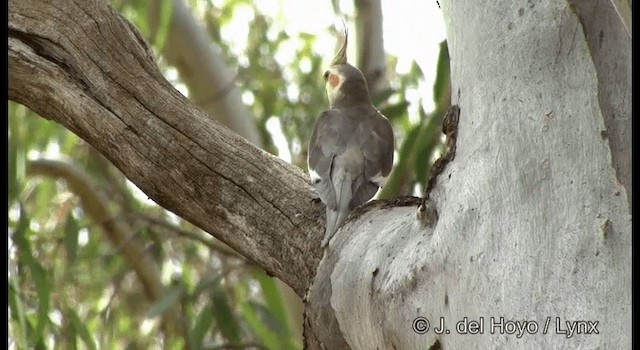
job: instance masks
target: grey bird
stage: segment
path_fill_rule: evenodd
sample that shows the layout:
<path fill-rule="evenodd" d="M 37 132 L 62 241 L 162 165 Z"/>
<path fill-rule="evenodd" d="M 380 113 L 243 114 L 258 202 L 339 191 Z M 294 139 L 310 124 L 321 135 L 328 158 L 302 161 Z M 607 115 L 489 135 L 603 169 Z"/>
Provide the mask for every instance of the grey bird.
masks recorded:
<path fill-rule="evenodd" d="M 386 180 L 392 168 L 394 147 L 394 137 L 390 123 L 372 104 L 364 75 L 355 67 L 347 63 L 346 50 L 348 37 L 345 29 L 343 44 L 332 62 L 330 67 L 324 74 L 330 108 L 322 112 L 316 121 L 310 142 L 307 161 L 311 180 L 321 201 L 326 205 L 326 230 L 321 246 L 326 247 L 329 242 L 353 209 L 371 199 Z"/>

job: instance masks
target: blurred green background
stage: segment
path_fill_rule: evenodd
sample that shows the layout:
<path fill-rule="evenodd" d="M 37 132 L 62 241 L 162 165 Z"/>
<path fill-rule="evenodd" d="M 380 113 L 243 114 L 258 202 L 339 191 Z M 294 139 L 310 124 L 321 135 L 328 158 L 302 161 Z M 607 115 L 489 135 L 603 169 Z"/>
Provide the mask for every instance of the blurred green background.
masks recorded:
<path fill-rule="evenodd" d="M 300 300 L 264 271 L 201 230 L 153 203 L 92 147 L 66 129 L 9 100 L 8 106 L 9 180 L 8 216 L 9 348 L 28 349 L 302 349 Z M 327 105 L 322 75 L 334 52 L 321 56 L 312 49 L 319 37 L 312 33 L 291 33 L 281 30 L 273 37 L 273 19 L 250 1 L 228 1 L 215 5 L 209 1 L 185 1 L 184 6 L 209 41 L 219 47 L 219 56 L 233 77 L 250 118 L 245 121 L 257 132 L 256 144 L 306 170 L 306 149 L 315 119 Z M 372 92 L 374 103 L 390 120 L 396 134 L 396 155 L 393 173 L 378 198 L 389 198 L 400 195 L 419 195 L 427 179 L 430 166 L 442 150 L 441 120 L 450 103 L 449 58 L 445 42 L 439 46 L 437 66 L 421 68 L 414 62 L 407 73 L 397 74 L 398 58 L 387 53 L 385 82 Z M 188 68 L 171 58 L 174 5 L 173 1 L 113 0 L 112 5 L 138 28 L 149 43 L 166 78 L 205 110 L 207 102 L 199 98 Z M 220 33 L 233 22 L 238 5 L 250 10 L 246 49 L 238 56 Z M 407 91 L 423 88 L 423 69 L 435 71 L 433 94 L 434 110 L 424 111 L 424 101 L 407 98 Z M 336 14 L 352 22 L 354 15 L 342 13 L 334 0 Z M 337 36 L 333 23 L 327 23 L 324 35 Z M 276 60 L 284 52 L 289 61 Z"/>

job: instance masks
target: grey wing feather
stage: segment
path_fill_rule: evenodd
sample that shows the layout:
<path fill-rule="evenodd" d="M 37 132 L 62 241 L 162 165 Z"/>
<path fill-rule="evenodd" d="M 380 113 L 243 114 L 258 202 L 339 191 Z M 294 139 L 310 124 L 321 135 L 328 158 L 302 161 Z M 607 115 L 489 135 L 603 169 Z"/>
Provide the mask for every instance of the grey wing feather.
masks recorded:
<path fill-rule="evenodd" d="M 365 176 L 368 180 L 379 174 L 384 176 L 388 176 L 391 170 L 393 163 L 394 141 L 393 131 L 388 121 L 383 115 L 376 111 L 376 115 L 370 124 L 371 128 L 369 132 L 369 137 L 365 138 L 362 149 L 365 160 Z"/>
<path fill-rule="evenodd" d="M 367 181 L 357 188 L 349 205 L 350 208 L 353 209 L 371 199 L 378 191 L 379 187 L 371 182 Z"/>
<path fill-rule="evenodd" d="M 310 140 L 307 160 L 309 169 L 314 172 L 320 177 L 320 181 L 314 183 L 318 195 L 322 201 L 328 207 L 335 210 L 337 207 L 335 190 L 331 178 L 331 173 L 335 156 L 343 152 L 346 144 L 345 140 L 341 138 L 338 128 L 337 122 L 339 117 L 334 111 L 329 110 L 323 112 L 317 120 Z"/>
<path fill-rule="evenodd" d="M 349 205 L 353 208 L 368 201 L 375 195 L 381 184 L 373 182 L 373 179 L 380 176 L 387 177 L 391 170 L 393 162 L 394 140 L 392 129 L 387 119 L 376 110 L 373 111 L 370 122 L 366 124 L 366 128 L 359 133 L 361 147 L 364 158 L 364 172 L 362 182 L 357 188 Z"/>

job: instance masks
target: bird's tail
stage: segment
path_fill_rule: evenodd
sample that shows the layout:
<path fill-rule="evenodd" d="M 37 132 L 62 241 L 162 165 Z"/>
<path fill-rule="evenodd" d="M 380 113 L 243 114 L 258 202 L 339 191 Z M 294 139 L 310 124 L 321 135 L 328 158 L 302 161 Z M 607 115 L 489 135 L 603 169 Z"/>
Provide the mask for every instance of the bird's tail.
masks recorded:
<path fill-rule="evenodd" d="M 327 206 L 326 211 L 326 229 L 324 238 L 321 245 L 323 248 L 327 246 L 329 242 L 336 232 L 345 221 L 350 211 L 349 204 L 352 198 L 352 182 L 349 176 L 347 176 L 334 183 L 336 196 L 336 208 L 332 209 Z"/>

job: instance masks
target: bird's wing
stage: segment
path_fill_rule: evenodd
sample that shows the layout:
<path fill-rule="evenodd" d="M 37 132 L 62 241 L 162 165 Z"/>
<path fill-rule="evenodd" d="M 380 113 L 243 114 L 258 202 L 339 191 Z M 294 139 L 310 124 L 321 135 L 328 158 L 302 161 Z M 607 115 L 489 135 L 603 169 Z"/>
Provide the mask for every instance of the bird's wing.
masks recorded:
<path fill-rule="evenodd" d="M 367 201 L 373 197 L 379 188 L 383 186 L 391 170 L 393 162 L 394 142 L 393 131 L 387 119 L 376 110 L 373 110 L 366 122 L 361 124 L 356 132 L 356 136 L 364 157 L 364 168 L 363 181 L 355 192 L 350 206 L 355 207 Z"/>
<path fill-rule="evenodd" d="M 363 137 L 361 147 L 365 160 L 365 178 L 381 187 L 391 171 L 393 163 L 394 141 L 393 131 L 389 122 L 383 115 L 376 111 L 375 116 L 372 116 L 371 121 L 366 123 L 367 130 L 365 130 L 368 137 Z"/>
<path fill-rule="evenodd" d="M 337 206 L 335 190 L 331 180 L 331 173 L 335 157 L 343 153 L 345 150 L 347 142 L 345 133 L 340 131 L 340 126 L 342 121 L 339 112 L 332 110 L 328 110 L 323 112 L 317 120 L 310 140 L 308 154 L 308 167 L 312 182 L 315 186 L 320 198 L 329 209 L 336 210 Z"/>

